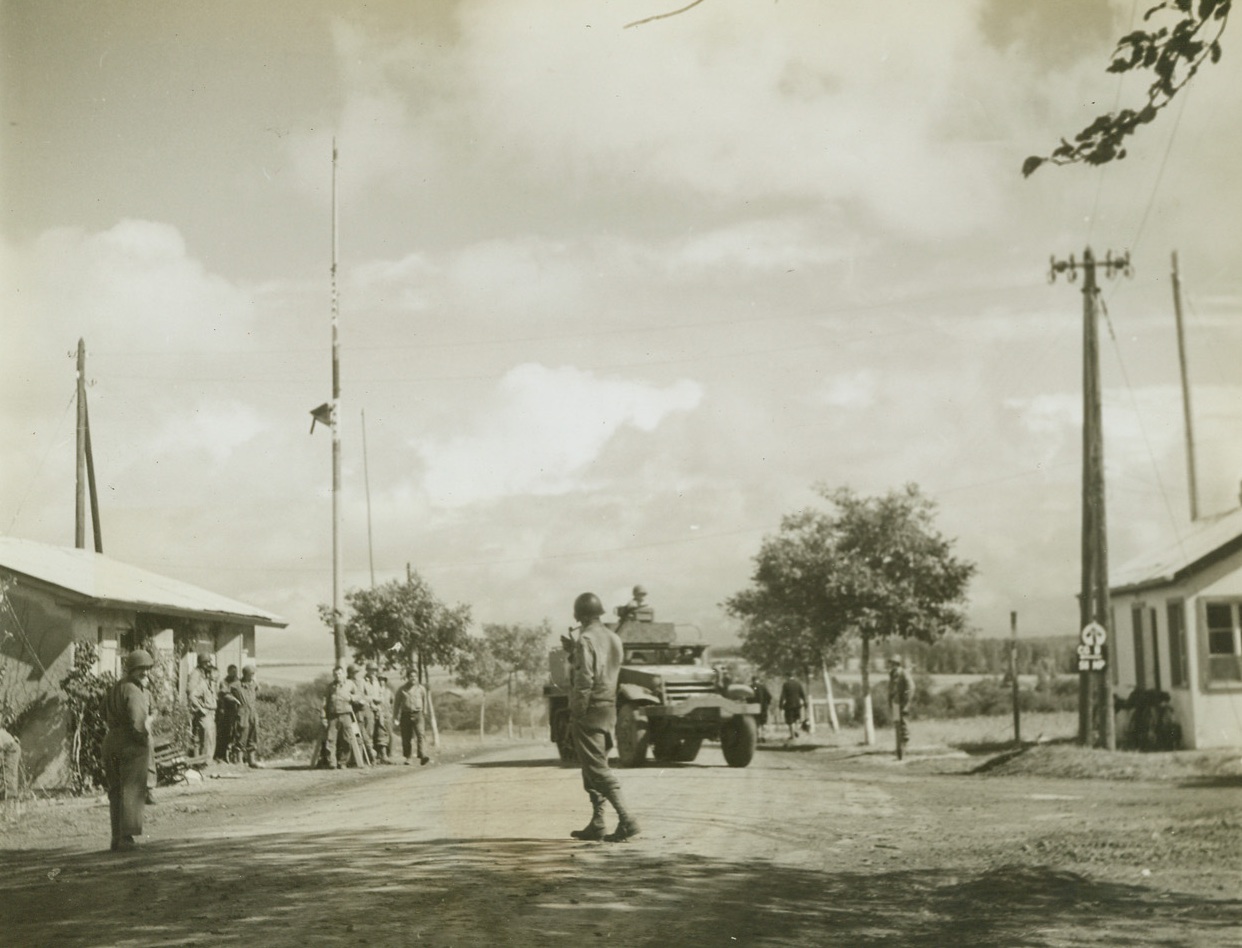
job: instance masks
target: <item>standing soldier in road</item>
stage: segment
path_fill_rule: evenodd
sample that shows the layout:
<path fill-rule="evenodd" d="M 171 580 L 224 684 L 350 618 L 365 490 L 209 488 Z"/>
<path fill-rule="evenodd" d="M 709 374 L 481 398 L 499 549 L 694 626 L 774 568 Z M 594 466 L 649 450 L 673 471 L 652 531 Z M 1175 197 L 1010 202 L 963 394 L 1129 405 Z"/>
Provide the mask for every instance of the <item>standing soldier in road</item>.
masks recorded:
<path fill-rule="evenodd" d="M 235 745 L 239 751 L 239 759 L 244 761 L 250 768 L 258 769 L 262 766 L 257 760 L 257 727 L 258 709 L 257 704 L 258 686 L 255 677 L 255 665 L 247 664 L 243 667 L 241 680 L 232 686 L 232 693 L 238 705 L 237 735 Z"/>
<path fill-rule="evenodd" d="M 124 851 L 136 848 L 135 837 L 142 835 L 148 767 L 151 759 L 150 734 L 153 721 L 146 687 L 148 674 L 154 663 L 149 653 L 136 648 L 124 657 L 125 677 L 112 686 L 104 702 L 107 730 L 101 746 L 108 790 L 111 824 L 111 850 Z"/>
<path fill-rule="evenodd" d="M 609 736 L 616 724 L 616 693 L 623 650 L 620 638 L 599 621 L 604 612 L 601 601 L 594 593 L 583 593 L 574 601 L 574 619 L 581 624 L 581 631 L 574 644 L 570 677 L 570 723 L 574 746 L 582 771 L 583 785 L 592 802 L 592 818 L 584 829 L 572 831 L 570 835 L 575 839 L 619 842 L 639 834 L 639 827 L 624 805 L 618 780 L 607 765 Z M 612 805 L 619 817 L 614 833 L 605 834 L 604 801 Z"/>
<path fill-rule="evenodd" d="M 192 755 L 204 757 L 204 768 L 214 756 L 216 744 L 216 724 L 217 694 L 214 678 L 214 660 L 210 654 L 199 654 L 197 668 L 191 675 L 188 683 L 187 703 L 192 717 Z"/>
<path fill-rule="evenodd" d="M 902 758 L 904 749 L 909 741 L 908 719 L 915 688 L 913 678 L 900 655 L 894 655 L 889 661 L 888 706 L 891 717 L 895 705 L 897 714 L 894 720 L 898 759 Z"/>
<path fill-rule="evenodd" d="M 782 685 L 778 704 L 789 730 L 789 740 L 794 740 L 797 736 L 797 728 L 804 718 L 804 712 L 807 706 L 807 698 L 805 689 L 800 680 L 790 675 Z"/>
<path fill-rule="evenodd" d="M 338 769 L 345 766 L 338 761 L 338 747 L 343 737 L 348 742 L 356 766 L 361 766 L 363 761 L 359 758 L 353 731 L 355 722 L 354 711 L 355 692 L 353 684 L 347 678 L 345 669 L 337 665 L 333 671 L 333 681 L 329 684 L 324 700 L 322 722 L 326 732 L 325 746 L 328 769 Z"/>
<path fill-rule="evenodd" d="M 393 701 L 392 716 L 400 728 L 404 763 L 410 766 L 412 751 L 416 750 L 420 765 L 428 764 L 429 759 L 424 752 L 424 715 L 428 707 L 428 696 L 425 688 L 418 680 L 417 672 L 413 667 L 407 671 L 405 682 L 398 690 Z"/>
<path fill-rule="evenodd" d="M 390 696 L 387 689 L 380 680 L 378 663 L 369 661 L 366 666 L 366 674 L 362 682 L 363 695 L 369 719 L 363 726 L 364 740 L 373 751 L 375 762 L 388 763 L 387 730 L 385 719 Z"/>

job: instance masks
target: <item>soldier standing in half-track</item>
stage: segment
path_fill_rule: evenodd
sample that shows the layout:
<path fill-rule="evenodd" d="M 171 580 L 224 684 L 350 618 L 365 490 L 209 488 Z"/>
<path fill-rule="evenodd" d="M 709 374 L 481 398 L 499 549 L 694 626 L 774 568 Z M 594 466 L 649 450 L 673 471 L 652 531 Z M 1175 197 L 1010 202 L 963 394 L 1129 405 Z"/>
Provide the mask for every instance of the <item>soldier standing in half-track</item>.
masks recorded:
<path fill-rule="evenodd" d="M 574 839 L 619 842 L 639 834 L 639 826 L 628 812 L 623 802 L 619 782 L 608 765 L 608 738 L 616 723 L 616 694 L 623 649 L 620 638 L 599 621 L 604 612 L 601 600 L 592 593 L 583 593 L 574 601 L 574 619 L 581 624 L 581 632 L 573 645 L 569 699 L 573 742 L 582 770 L 583 784 L 592 802 L 592 817 L 587 826 L 570 834 Z M 605 834 L 605 802 L 610 803 L 617 814 L 618 822 L 614 833 Z"/>

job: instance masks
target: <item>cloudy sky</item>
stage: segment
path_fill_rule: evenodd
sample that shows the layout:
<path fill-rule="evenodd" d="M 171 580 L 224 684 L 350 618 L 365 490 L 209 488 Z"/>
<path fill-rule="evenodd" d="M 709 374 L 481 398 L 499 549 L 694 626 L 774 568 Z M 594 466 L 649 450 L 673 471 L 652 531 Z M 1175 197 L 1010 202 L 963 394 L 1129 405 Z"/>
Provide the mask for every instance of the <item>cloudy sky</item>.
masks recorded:
<path fill-rule="evenodd" d="M 1235 508 L 1242 469 L 1242 197 L 1235 180 L 1242 135 L 1242 39 L 1227 32 L 1224 57 L 1133 143 L 1128 159 L 1101 169 L 1046 167 L 1024 181 L 1020 164 L 1117 104 L 1140 104 L 1146 83 L 1105 73 L 1110 49 L 1147 6 L 1127 0 L 888 2 L 706 0 L 682 15 L 627 29 L 626 24 L 682 5 L 649 0 L 468 0 L 197 3 L 1 0 L 0 532 L 63 545 L 74 542 L 74 346 L 85 337 L 105 552 L 286 615 L 290 629 L 263 637 L 261 656 L 330 661 L 332 640 L 315 615 L 332 593 L 330 436 L 307 413 L 330 397 L 332 139 L 337 141 L 346 587 L 399 577 L 410 563 L 446 601 L 470 603 L 476 620 L 569 623 L 573 595 L 593 588 L 611 608 L 644 582 L 660 617 L 694 624 L 711 640 L 733 634 L 718 604 L 747 584 L 759 543 L 790 512 L 814 502 L 816 482 L 877 494 L 914 481 L 939 503 L 939 525 L 979 567 L 969 613 L 980 634 L 1006 633 L 1011 609 L 1027 635 L 1075 632 L 1080 514 L 1082 284 L 1047 283 L 1049 257 L 1130 250 L 1134 276 L 1106 284 L 1102 352 L 1111 555 L 1115 565 L 1190 529 L 1169 255 L 1181 258 L 1204 513 Z"/>

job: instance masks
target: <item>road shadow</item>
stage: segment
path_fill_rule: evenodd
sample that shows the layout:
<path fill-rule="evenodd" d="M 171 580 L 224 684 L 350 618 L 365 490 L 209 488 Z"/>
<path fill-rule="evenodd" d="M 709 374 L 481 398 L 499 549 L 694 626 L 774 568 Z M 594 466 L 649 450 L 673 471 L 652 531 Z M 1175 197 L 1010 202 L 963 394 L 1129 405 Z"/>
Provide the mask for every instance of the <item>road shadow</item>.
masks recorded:
<path fill-rule="evenodd" d="M 601 938 L 632 945 L 892 945 L 915 946 L 1122 944 L 1225 944 L 1242 925 L 1242 900 L 1210 899 L 1094 880 L 1046 866 L 1006 865 L 984 870 L 819 871 L 777 864 L 767 859 L 726 859 L 670 851 L 655 838 L 614 845 L 542 839 L 454 838 L 419 841 L 379 828 L 365 832 L 272 834 L 243 838 L 158 841 L 131 855 L 67 850 L 7 851 L 0 881 L 0 929 L 5 946 L 266 945 L 579 945 Z"/>
<path fill-rule="evenodd" d="M 551 768 L 576 767 L 576 763 L 568 762 L 563 762 L 558 758 L 545 758 L 539 759 L 502 760 L 498 761 L 464 761 L 463 765 L 471 768 L 488 769 L 501 768 Z"/>

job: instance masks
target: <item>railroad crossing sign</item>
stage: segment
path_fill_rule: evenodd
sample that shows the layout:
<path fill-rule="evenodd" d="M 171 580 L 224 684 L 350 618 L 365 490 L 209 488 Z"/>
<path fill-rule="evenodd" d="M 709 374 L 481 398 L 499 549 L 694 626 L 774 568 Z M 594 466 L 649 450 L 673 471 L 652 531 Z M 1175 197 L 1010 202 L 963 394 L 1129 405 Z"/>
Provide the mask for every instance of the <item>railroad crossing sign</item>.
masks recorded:
<path fill-rule="evenodd" d="M 1104 645 L 1107 639 L 1107 633 L 1103 626 L 1096 622 L 1091 622 L 1083 628 L 1080 634 L 1080 643 L 1077 649 L 1079 671 L 1104 671 L 1106 664 L 1103 651 Z"/>

